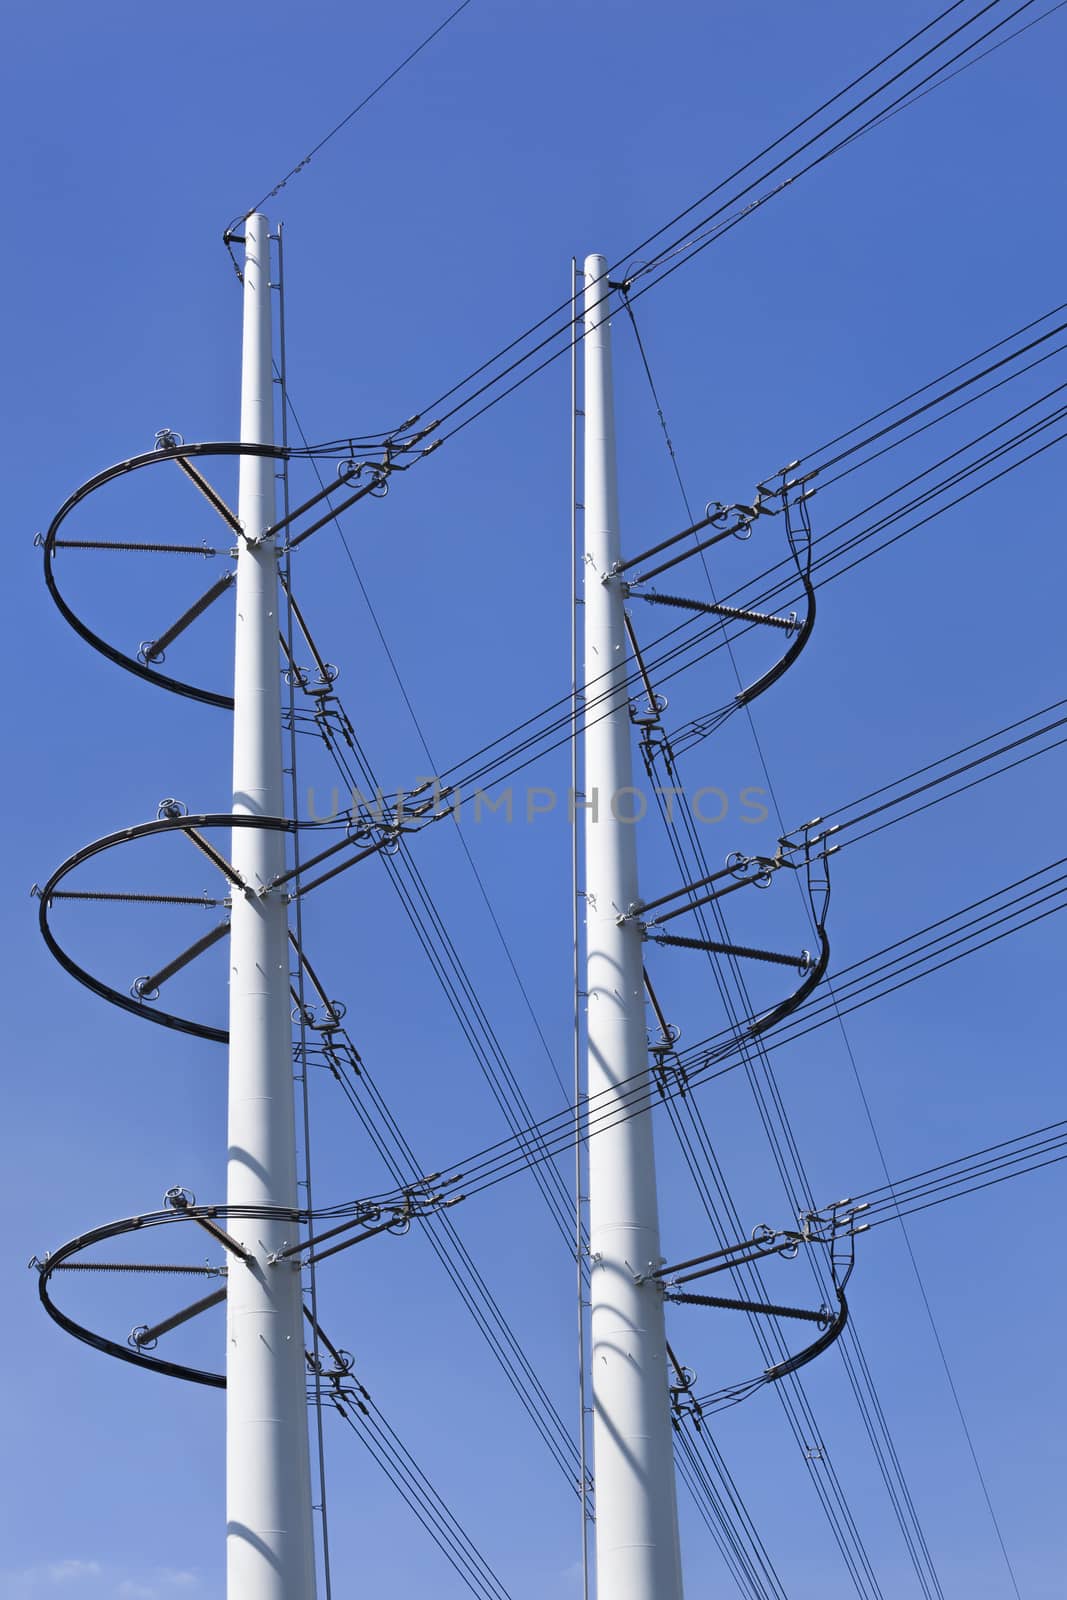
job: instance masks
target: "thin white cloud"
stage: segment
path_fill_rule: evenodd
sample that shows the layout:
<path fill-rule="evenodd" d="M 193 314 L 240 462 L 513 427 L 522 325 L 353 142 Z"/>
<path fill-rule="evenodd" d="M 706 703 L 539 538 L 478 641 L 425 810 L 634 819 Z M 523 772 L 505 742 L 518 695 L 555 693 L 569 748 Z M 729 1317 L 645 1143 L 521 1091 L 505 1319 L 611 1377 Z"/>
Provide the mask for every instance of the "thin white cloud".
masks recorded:
<path fill-rule="evenodd" d="M 179 1600 L 183 1596 L 190 1600 L 201 1591 L 201 1580 L 193 1570 L 174 1568 L 156 1568 L 133 1575 L 126 1575 L 97 1561 L 67 1558 L 43 1563 L 15 1571 L 0 1571 L 0 1600 L 45 1600 L 48 1596 L 61 1592 L 72 1600 Z"/>
<path fill-rule="evenodd" d="M 162 1568 L 153 1570 L 147 1582 L 127 1578 L 120 1583 L 116 1593 L 119 1600 L 165 1600 L 165 1596 L 173 1596 L 178 1593 L 189 1594 L 200 1587 L 199 1579 L 193 1571 L 183 1569 Z"/>
<path fill-rule="evenodd" d="M 17 1571 L 0 1572 L 0 1600 L 26 1600 L 59 1587 L 67 1588 L 89 1584 L 95 1589 L 103 1574 L 103 1568 L 98 1561 L 67 1558 L 30 1567 Z"/>

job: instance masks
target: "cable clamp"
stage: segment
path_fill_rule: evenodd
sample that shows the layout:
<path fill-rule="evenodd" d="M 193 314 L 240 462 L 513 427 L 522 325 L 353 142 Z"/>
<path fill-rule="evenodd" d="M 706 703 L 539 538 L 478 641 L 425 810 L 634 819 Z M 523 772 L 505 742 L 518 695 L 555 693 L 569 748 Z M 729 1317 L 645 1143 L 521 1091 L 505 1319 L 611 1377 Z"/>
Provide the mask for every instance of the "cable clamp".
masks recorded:
<path fill-rule="evenodd" d="M 654 705 L 642 709 L 637 702 L 630 701 L 628 707 L 630 719 L 634 726 L 645 729 L 650 729 L 659 725 L 663 713 L 667 708 L 669 703 L 666 696 L 656 693 L 654 697 Z"/>
<path fill-rule="evenodd" d="M 662 1058 L 673 1050 L 681 1037 L 681 1028 L 674 1024 L 668 1023 L 666 1032 L 661 1031 L 659 1035 L 648 1039 L 648 1047 L 649 1053 L 656 1057 Z M 662 1059 L 656 1065 L 662 1067 Z"/>
<path fill-rule="evenodd" d="M 688 1367 L 683 1366 L 678 1369 L 677 1381 L 669 1386 L 669 1391 L 673 1397 L 679 1398 L 692 1390 L 697 1380 L 697 1375 L 695 1371 Z"/>
<path fill-rule="evenodd" d="M 347 1011 L 346 1005 L 340 1001 L 323 1002 L 321 1007 L 322 1017 L 321 1021 L 316 1018 L 308 1024 L 315 1030 L 327 1036 L 337 1031 Z"/>
<path fill-rule="evenodd" d="M 666 1264 L 666 1258 L 662 1257 L 657 1260 L 648 1262 L 644 1271 L 640 1273 L 634 1273 L 630 1267 L 634 1284 L 639 1286 L 651 1282 L 663 1292 L 666 1287 L 660 1275 L 663 1268 Z"/>

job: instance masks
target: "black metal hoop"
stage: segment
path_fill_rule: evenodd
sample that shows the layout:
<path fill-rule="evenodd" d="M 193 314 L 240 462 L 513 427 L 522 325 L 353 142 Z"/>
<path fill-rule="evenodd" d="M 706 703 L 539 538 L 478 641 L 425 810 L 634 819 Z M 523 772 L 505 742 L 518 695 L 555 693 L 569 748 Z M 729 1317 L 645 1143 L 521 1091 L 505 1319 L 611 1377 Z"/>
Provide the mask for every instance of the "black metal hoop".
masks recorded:
<path fill-rule="evenodd" d="M 267 1205 L 199 1204 L 186 1191 L 176 1190 L 171 1195 L 182 1195 L 182 1202 L 106 1224 L 71 1239 L 41 1259 L 33 1257 L 28 1265 L 38 1270 L 38 1295 L 48 1315 L 64 1331 L 93 1348 L 118 1359 L 162 1375 L 217 1388 L 226 1387 L 225 1375 L 150 1355 L 156 1334 L 171 1330 L 178 1323 L 212 1308 L 211 1303 L 197 1303 L 156 1331 L 141 1327 L 124 1343 L 98 1333 L 59 1308 L 52 1296 L 50 1279 L 57 1270 L 68 1270 L 209 1276 L 227 1280 L 226 1268 L 198 1264 L 119 1262 L 74 1262 L 73 1258 L 95 1245 L 153 1228 L 184 1222 L 200 1223 L 219 1244 L 239 1256 L 246 1254 L 243 1244 L 219 1226 L 220 1219 L 289 1221 L 298 1228 L 321 1218 L 335 1223 L 339 1216 L 349 1219 L 320 1236 L 320 1241 L 367 1224 L 367 1231 L 354 1244 L 386 1232 L 408 1231 L 395 1226 L 396 1219 L 382 1222 L 383 1196 L 322 1210 L 291 1208 Z M 411 1191 L 405 1191 L 407 1222 L 411 1220 Z M 280 1259 L 291 1258 L 298 1246 L 282 1251 Z M 142 1344 L 134 1338 L 139 1333 L 153 1336 Z M 345 1247 L 334 1245 L 325 1255 Z M 215 1302 L 225 1299 L 225 1288 Z"/>
<path fill-rule="evenodd" d="M 51 596 L 63 617 L 76 632 L 99 653 L 126 670 L 157 686 L 201 703 L 232 710 L 234 697 L 202 688 L 158 671 L 106 641 L 78 615 L 60 591 L 54 568 L 57 535 L 64 521 L 80 503 L 97 490 L 134 472 L 157 463 L 179 461 L 197 457 L 255 456 L 279 460 L 289 459 L 290 452 L 284 447 L 221 441 L 157 448 L 116 464 L 90 478 L 71 494 L 54 516 L 43 541 L 45 582 Z"/>
<path fill-rule="evenodd" d="M 109 834 L 83 847 L 60 865 L 39 891 L 39 927 L 48 949 L 63 968 L 81 984 L 110 1003 L 137 1016 L 166 1027 L 214 1042 L 227 1043 L 229 1031 L 153 1008 L 95 977 L 69 954 L 59 942 L 50 924 L 49 915 L 52 897 L 63 880 L 81 864 L 109 850 L 138 839 L 185 831 L 189 828 L 245 827 L 290 833 L 326 826 L 321 823 L 283 818 L 271 818 L 225 812 L 196 814 L 150 821 Z"/>
<path fill-rule="evenodd" d="M 100 1226 L 65 1243 L 41 1261 L 30 1262 L 39 1269 L 38 1289 L 41 1302 L 48 1315 L 65 1331 L 92 1348 L 142 1368 L 210 1387 L 224 1388 L 227 1382 L 222 1374 L 168 1361 L 96 1333 L 62 1311 L 51 1297 L 50 1277 L 74 1256 L 94 1245 L 150 1228 L 200 1218 L 236 1217 L 241 1218 L 278 1217 L 298 1223 L 308 1220 L 309 1213 L 273 1207 L 250 1207 L 195 1205 L 180 1210 L 170 1209 L 138 1215 Z M 225 1274 L 220 1269 L 218 1276 L 225 1281 Z"/>

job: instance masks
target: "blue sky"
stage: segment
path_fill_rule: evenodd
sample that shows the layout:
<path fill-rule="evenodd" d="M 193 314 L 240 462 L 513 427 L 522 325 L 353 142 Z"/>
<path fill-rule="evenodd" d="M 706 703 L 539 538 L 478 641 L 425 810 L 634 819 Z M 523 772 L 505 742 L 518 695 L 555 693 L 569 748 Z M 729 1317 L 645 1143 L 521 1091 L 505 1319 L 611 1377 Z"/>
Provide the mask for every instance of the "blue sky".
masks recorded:
<path fill-rule="evenodd" d="M 152 815 L 165 794 L 203 810 L 228 806 L 228 717 L 153 690 L 89 651 L 50 606 L 32 538 L 76 484 L 175 427 L 189 439 L 231 438 L 237 425 L 240 296 L 219 236 L 437 22 L 444 8 L 289 7 L 148 9 L 105 1 L 91 9 L 21 8 L 6 18 L 5 436 L 8 446 L 9 823 L 4 1412 L 8 1427 L 0 1600 L 217 1600 L 222 1590 L 222 1414 L 217 1395 L 136 1372 L 66 1338 L 41 1314 L 25 1260 L 98 1223 L 155 1207 L 171 1183 L 220 1198 L 226 1131 L 223 1052 L 109 1009 L 54 966 L 37 935 L 29 888 L 86 841 Z M 290 393 L 310 439 L 380 430 L 408 415 L 565 297 L 571 255 L 621 254 L 933 16 L 930 4 L 719 4 L 474 4 L 271 203 L 286 229 Z M 1062 59 L 1067 13 L 1056 14 L 841 153 L 639 302 L 637 314 L 692 499 L 744 500 L 759 479 L 1062 301 Z M 787 826 L 798 823 L 1061 697 L 1062 445 L 827 588 L 805 658 L 754 710 L 759 740 Z M 436 764 L 447 765 L 567 690 L 568 387 L 557 364 L 348 521 L 349 546 Z M 516 1599 L 579 1594 L 575 1504 L 421 1238 L 371 1242 L 324 1269 L 323 1323 Z M 1065 1298 L 1049 1267 L 1049 1222 L 1064 1194 L 1058 1166 L 914 1219 L 911 1240 L 1023 1595 L 1052 1597 L 1065 1556 L 1054 1492 L 1064 1464 L 1052 1384 Z M 1062 1116 L 1061 947 L 1054 918 L 854 1015 L 846 1029 L 892 1174 L 905 1174 Z M 380 869 L 368 862 L 308 909 L 308 948 L 410 1142 L 432 1169 L 503 1136 L 499 1115 Z M 830 925 L 840 967 L 1058 856 L 1064 764 L 1060 751 L 841 854 Z M 852 1299 L 862 1340 L 947 1594 L 995 1600 L 1012 1592 L 901 1240 L 886 1227 L 862 1243 Z M 569 845 L 559 814 L 533 824 L 463 827 L 558 1074 L 570 1077 Z M 561 1412 L 575 1415 L 572 1268 L 524 1176 L 457 1210 L 455 1221 Z M 367 751 L 390 788 L 430 769 L 350 565 L 330 530 L 307 545 L 298 590 Z M 794 1600 L 832 1600 L 853 1593 L 771 1393 L 724 1415 L 716 1436 Z M 466 1592 L 341 1423 L 328 1434 L 336 1592 Z M 560 1089 L 453 829 L 417 841 L 418 861 L 526 1095 L 540 1116 L 559 1109 Z M 827 1028 L 775 1054 L 775 1068 L 815 1192 L 827 1200 L 883 1181 L 843 1040 Z M 808 1370 L 811 1401 L 887 1595 L 919 1593 L 836 1355 Z M 685 521 L 632 337 L 616 322 L 624 540 L 638 551 Z M 792 1220 L 741 1073 L 704 1087 L 699 1100 L 747 1226 Z M 816 532 L 840 521 L 1060 380 L 1036 374 L 1017 400 L 998 398 L 814 498 Z M 326 1075 L 313 1084 L 317 1194 L 327 1204 L 384 1189 L 388 1178 Z M 182 483 L 148 477 L 79 512 L 84 537 L 124 529 L 215 539 L 213 516 Z M 77 582 L 115 637 L 136 649 L 185 604 L 186 589 L 118 559 Z M 62 925 L 121 989 L 173 947 L 173 924 L 66 909 Z M 678 1310 L 671 1334 L 707 1389 L 757 1370 L 748 1334 L 712 1314 Z M 688 759 L 691 780 L 737 792 L 766 780 L 748 725 L 738 718 Z M 707 1229 L 665 1126 L 659 1130 L 666 1250 L 676 1258 L 706 1247 Z M 687 1043 L 724 1025 L 706 976 L 682 957 L 655 969 Z M 118 1335 L 172 1305 L 164 1289 L 112 1278 L 82 1289 L 80 1305 Z M 798 906 L 783 888 L 737 918 L 738 933 L 785 949 L 805 940 Z M 115 879 L 200 893 L 211 873 L 165 853 L 107 865 Z M 732 1593 L 717 1552 L 682 1496 L 689 1594 Z M 677 721 L 728 699 L 734 684 L 719 656 L 670 686 Z M 180 994 L 216 1020 L 224 1014 L 223 968 L 206 961 Z M 774 842 L 734 814 L 707 829 L 710 854 Z M 228 642 L 221 610 L 196 638 L 203 672 L 226 678 Z M 650 823 L 641 840 L 645 888 L 674 881 L 664 843 Z M 323 803 L 332 769 L 309 739 L 300 777 Z M 566 786 L 560 752 L 531 769 L 530 782 Z M 206 1360 L 221 1344 L 218 1323 L 189 1336 Z M 725 556 L 724 576 L 744 577 L 749 548 Z"/>

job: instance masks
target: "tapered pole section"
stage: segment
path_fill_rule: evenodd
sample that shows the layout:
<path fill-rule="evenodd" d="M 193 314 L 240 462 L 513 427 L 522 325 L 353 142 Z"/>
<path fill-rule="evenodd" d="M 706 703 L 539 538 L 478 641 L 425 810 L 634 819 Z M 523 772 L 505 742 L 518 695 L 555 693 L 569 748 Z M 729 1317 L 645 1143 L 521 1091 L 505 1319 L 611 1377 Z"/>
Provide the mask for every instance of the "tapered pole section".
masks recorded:
<path fill-rule="evenodd" d="M 300 1268 L 293 1260 L 271 1265 L 270 1254 L 296 1241 L 296 1226 L 288 1219 L 232 1220 L 228 1225 L 254 1258 L 248 1265 L 232 1255 L 228 1259 L 227 1372 L 227 1591 L 229 1600 L 311 1600 L 315 1592 Z M 297 1191 L 286 906 L 284 893 L 258 894 L 285 867 L 283 834 L 273 830 L 234 828 L 230 857 L 248 888 L 234 893 L 231 920 L 228 1203 L 296 1209 Z M 277 554 L 272 540 L 254 543 L 275 520 L 275 459 L 241 456 L 238 513 L 244 531 L 237 554 L 233 774 L 233 813 L 279 817 L 284 811 L 280 682 Z M 241 426 L 242 443 L 274 442 L 269 227 L 259 214 L 246 218 Z"/>
<path fill-rule="evenodd" d="M 648 1077 L 640 928 L 633 922 L 618 922 L 638 901 L 637 846 L 631 748 L 623 587 L 611 569 L 621 559 L 606 259 L 595 254 L 585 260 L 585 583 L 585 806 L 589 1110 L 599 1128 L 589 1142 L 592 1372 L 598 1600 L 680 1600 L 682 1593 L 662 1289 L 646 1275 L 661 1264 L 652 1128 L 647 1099 Z"/>

